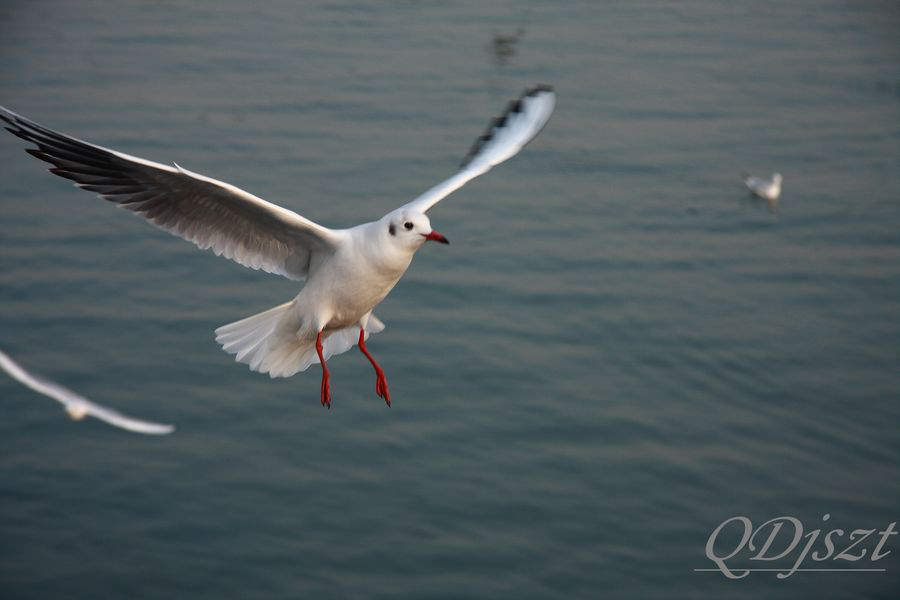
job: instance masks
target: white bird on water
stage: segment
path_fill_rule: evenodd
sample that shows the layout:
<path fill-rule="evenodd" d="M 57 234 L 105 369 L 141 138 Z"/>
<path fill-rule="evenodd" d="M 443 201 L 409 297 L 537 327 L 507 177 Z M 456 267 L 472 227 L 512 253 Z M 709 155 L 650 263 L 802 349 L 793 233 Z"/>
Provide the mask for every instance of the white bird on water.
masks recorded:
<path fill-rule="evenodd" d="M 137 213 L 163 229 L 250 268 L 259 269 L 306 282 L 292 301 L 216 329 L 216 340 L 240 362 L 272 377 L 288 377 L 318 362 L 322 366 L 321 404 L 331 407 L 330 375 L 325 361 L 357 344 L 376 372 L 376 392 L 390 407 L 390 395 L 384 372 L 365 347 L 367 336 L 384 330 L 384 324 L 372 314 L 407 269 L 416 251 L 428 240 L 448 244 L 447 238 L 431 228 L 427 210 L 470 180 L 517 154 L 545 126 L 555 106 L 555 94 L 550 86 L 539 85 L 527 90 L 498 117 L 475 143 L 456 174 L 378 220 L 346 229 L 330 229 L 231 185 L 181 168 L 163 165 L 85 142 L 51 130 L 1 107 L 0 116 L 13 134 L 37 146 L 25 151 L 55 166 L 49 171 L 74 181 L 76 185 Z"/>
<path fill-rule="evenodd" d="M 748 189 L 754 194 L 764 199 L 771 201 L 777 201 L 781 193 L 782 175 L 778 173 L 774 173 L 770 179 L 763 179 L 749 175 L 744 175 L 744 182 Z"/>
<path fill-rule="evenodd" d="M 12 377 L 33 390 L 50 397 L 60 402 L 73 420 L 80 420 L 89 415 L 93 416 L 110 424 L 133 432 L 159 435 L 171 433 L 175 428 L 171 425 L 160 424 L 141 420 L 124 415 L 112 409 L 101 406 L 60 385 L 25 370 L 4 352 L 0 349 L 0 366 Z"/>

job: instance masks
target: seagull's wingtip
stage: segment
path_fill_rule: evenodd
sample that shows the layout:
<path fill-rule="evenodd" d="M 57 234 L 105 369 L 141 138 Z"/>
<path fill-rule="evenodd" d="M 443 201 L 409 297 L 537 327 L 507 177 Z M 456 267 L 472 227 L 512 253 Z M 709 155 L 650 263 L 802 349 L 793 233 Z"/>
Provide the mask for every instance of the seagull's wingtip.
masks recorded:
<path fill-rule="evenodd" d="M 526 96 L 532 96 L 542 92 L 551 93 L 555 91 L 553 86 L 549 84 L 538 83 L 532 87 L 526 90 Z"/>
<path fill-rule="evenodd" d="M 137 420 L 128 418 L 128 422 L 116 422 L 106 419 L 102 419 L 123 429 L 137 433 L 152 435 L 167 435 L 172 433 L 176 430 L 174 425 L 164 424 Z"/>

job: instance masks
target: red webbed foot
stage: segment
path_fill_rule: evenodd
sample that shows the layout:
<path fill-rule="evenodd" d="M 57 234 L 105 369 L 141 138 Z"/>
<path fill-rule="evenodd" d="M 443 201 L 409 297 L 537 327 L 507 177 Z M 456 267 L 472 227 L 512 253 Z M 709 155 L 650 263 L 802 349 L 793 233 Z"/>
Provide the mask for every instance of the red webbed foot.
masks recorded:
<path fill-rule="evenodd" d="M 358 345 L 361 351 L 369 360 L 376 372 L 376 382 L 375 386 L 376 394 L 385 400 L 387 406 L 390 407 L 391 405 L 390 395 L 385 375 L 382 369 L 368 351 L 365 345 L 365 332 L 361 327 L 358 341 Z"/>
<path fill-rule="evenodd" d="M 331 403 L 330 374 L 323 356 L 322 335 L 321 331 L 317 333 L 316 344 L 316 348 L 322 369 L 321 394 L 321 404 L 331 409 Z"/>

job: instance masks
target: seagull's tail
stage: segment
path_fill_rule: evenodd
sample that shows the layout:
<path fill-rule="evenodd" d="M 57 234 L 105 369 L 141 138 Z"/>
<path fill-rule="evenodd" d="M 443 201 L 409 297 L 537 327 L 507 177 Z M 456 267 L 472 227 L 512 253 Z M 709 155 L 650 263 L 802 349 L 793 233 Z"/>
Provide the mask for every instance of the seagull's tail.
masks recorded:
<path fill-rule="evenodd" d="M 252 370 L 268 374 L 272 377 L 288 377 L 319 362 L 314 339 L 298 335 L 302 324 L 294 311 L 290 310 L 293 304 L 289 302 L 263 312 L 223 326 L 216 329 L 216 340 L 226 352 L 236 355 L 236 361 L 248 364 Z M 331 356 L 345 352 L 358 342 L 359 329 L 355 326 L 331 332 L 323 343 L 323 354 L 326 360 Z M 384 324 L 372 314 L 366 328 L 366 335 L 384 330 Z"/>

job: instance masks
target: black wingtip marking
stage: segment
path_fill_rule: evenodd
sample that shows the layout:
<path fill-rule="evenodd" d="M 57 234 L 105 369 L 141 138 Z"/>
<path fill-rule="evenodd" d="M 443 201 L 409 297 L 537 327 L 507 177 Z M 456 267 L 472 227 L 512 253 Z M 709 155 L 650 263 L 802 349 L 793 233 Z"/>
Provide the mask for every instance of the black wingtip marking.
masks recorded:
<path fill-rule="evenodd" d="M 77 176 L 57 167 L 52 167 L 47 170 L 57 176 L 58 176 L 78 182 Z"/>
<path fill-rule="evenodd" d="M 502 115 L 492 120 L 484 134 L 477 138 L 475 142 L 461 162 L 459 168 L 465 168 L 471 161 L 495 135 L 495 132 L 503 128 L 506 124 L 510 115 L 521 113 L 524 108 L 523 99 L 533 97 L 543 93 L 553 92 L 553 87 L 546 84 L 538 84 L 530 88 L 526 88 L 522 93 L 519 98 L 510 102 Z"/>
<path fill-rule="evenodd" d="M 19 138 L 38 147 L 24 147 L 25 152 L 53 166 L 47 169 L 54 175 L 73 181 L 83 189 L 94 192 L 109 200 L 118 201 L 119 197 L 138 194 L 144 190 L 144 186 L 133 178 L 126 163 L 119 161 L 115 155 L 103 149 L 39 125 L 3 109 L 0 113 L 0 118 L 11 125 L 5 129 Z"/>
<path fill-rule="evenodd" d="M 546 84 L 537 84 L 531 88 L 526 90 L 523 96 L 532 97 L 544 92 L 553 92 L 554 90 L 553 86 Z"/>
<path fill-rule="evenodd" d="M 33 145 L 37 148 L 23 148 L 26 152 L 42 161 L 52 164 L 55 168 L 48 169 L 56 175 L 84 183 L 93 182 L 98 177 L 108 177 L 122 174 L 123 168 L 118 164 L 115 156 L 106 150 L 42 126 L 3 108 L 0 112 L 0 119 L 10 124 L 6 129 L 15 136 Z"/>
<path fill-rule="evenodd" d="M 14 128 L 6 127 L 7 131 L 8 131 L 17 137 L 26 141 L 30 143 L 36 143 L 30 138 L 25 130 L 19 127 Z"/>

